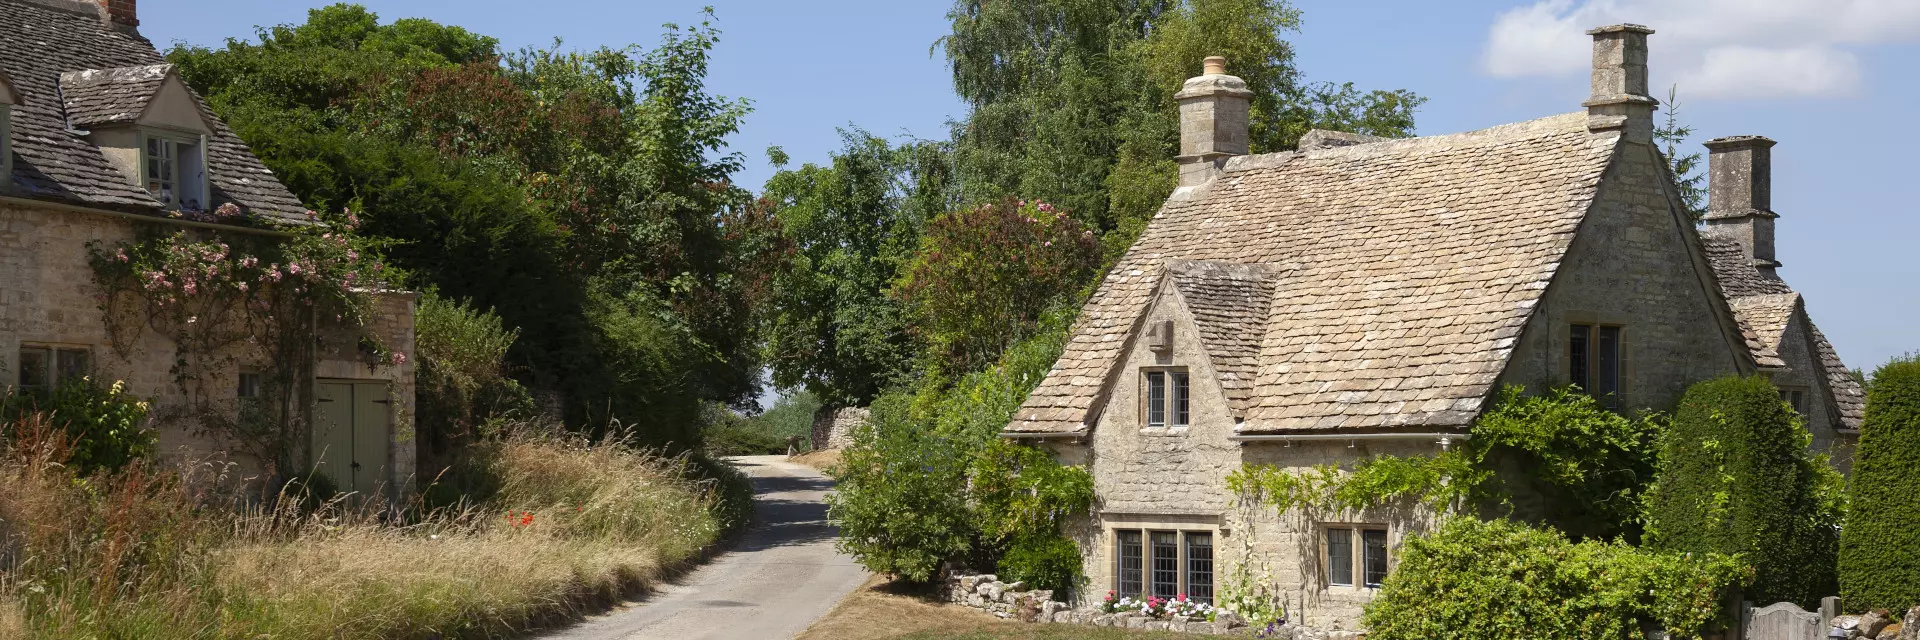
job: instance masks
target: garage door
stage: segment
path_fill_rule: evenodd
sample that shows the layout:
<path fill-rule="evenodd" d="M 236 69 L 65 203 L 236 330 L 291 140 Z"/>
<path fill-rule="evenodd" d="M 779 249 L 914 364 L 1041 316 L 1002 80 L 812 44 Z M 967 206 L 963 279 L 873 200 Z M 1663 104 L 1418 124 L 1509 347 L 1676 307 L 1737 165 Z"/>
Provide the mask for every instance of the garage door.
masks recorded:
<path fill-rule="evenodd" d="M 327 381 L 319 383 L 312 441 L 315 472 L 332 478 L 340 491 L 370 495 L 390 485 L 389 470 L 391 431 L 389 420 L 387 383 L 374 382 L 342 382 Z"/>

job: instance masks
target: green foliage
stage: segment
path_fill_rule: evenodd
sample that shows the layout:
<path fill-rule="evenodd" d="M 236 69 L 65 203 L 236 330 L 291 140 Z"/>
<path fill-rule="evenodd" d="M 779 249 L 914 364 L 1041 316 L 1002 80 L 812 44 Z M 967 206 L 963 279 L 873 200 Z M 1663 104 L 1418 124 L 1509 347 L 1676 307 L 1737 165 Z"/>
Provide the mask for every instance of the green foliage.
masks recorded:
<path fill-rule="evenodd" d="M 932 580 L 943 561 L 968 555 L 972 548 L 974 527 L 965 494 L 967 458 L 965 449 L 957 442 L 926 432 L 907 418 L 907 397 L 885 394 L 871 406 L 870 426 L 856 429 L 854 445 L 845 450 L 840 464 L 834 469 L 837 490 L 828 496 L 830 518 L 841 528 L 837 549 L 850 555 L 871 571 L 898 575 L 917 582 Z"/>
<path fill-rule="evenodd" d="M 1706 212 L 1706 192 L 1702 184 L 1705 176 L 1699 172 L 1702 154 L 1698 152 L 1682 153 L 1680 148 L 1694 132 L 1692 127 L 1681 124 L 1679 120 L 1679 107 L 1677 85 L 1670 87 L 1668 99 L 1663 102 L 1666 112 L 1665 124 L 1654 128 L 1655 141 L 1664 145 L 1663 152 L 1669 163 L 1669 168 L 1683 204 L 1697 222 Z"/>
<path fill-rule="evenodd" d="M 415 277 L 408 283 L 498 314 L 504 327 L 522 332 L 508 358 L 532 388 L 560 399 L 571 424 L 602 429 L 620 421 L 648 443 L 691 446 L 701 402 L 743 403 L 756 394 L 759 352 L 752 309 L 766 294 L 783 252 L 771 216 L 729 181 L 742 159 L 723 148 L 748 111 L 746 102 L 711 96 L 703 83 L 718 34 L 708 21 L 689 29 L 669 26 L 657 47 L 568 52 L 555 47 L 501 54 L 496 40 L 421 19 L 382 23 L 363 7 L 340 4 L 312 10 L 305 23 L 261 29 L 252 42 L 232 39 L 219 49 L 179 45 L 168 54 L 184 76 L 302 200 L 323 209 L 350 207 L 366 219 L 365 233 L 386 240 L 391 258 Z M 639 338 L 669 339 L 671 346 L 619 342 Z"/>
<path fill-rule="evenodd" d="M 67 380 L 47 393 L 27 393 L 0 397 L 0 425 L 25 424 L 32 414 L 42 414 L 47 425 L 63 433 L 67 449 L 67 462 L 80 475 L 117 471 L 154 454 L 157 434 L 146 426 L 149 407 L 147 403 L 126 393 L 124 383 L 117 381 L 105 388 L 87 377 Z M 0 433 L 0 439 L 12 435 Z"/>
<path fill-rule="evenodd" d="M 703 448 L 709 455 L 749 455 L 786 454 L 791 442 L 796 453 L 810 450 L 812 425 L 816 412 L 823 406 L 810 392 L 800 390 L 781 395 L 772 408 L 757 415 L 747 416 L 718 405 L 710 405 L 703 430 Z"/>
<path fill-rule="evenodd" d="M 926 346 L 930 367 L 937 372 L 969 372 L 995 361 L 1004 350 L 1035 331 L 1044 311 L 1063 297 L 1080 289 L 1095 274 L 1101 252 L 1091 231 L 1048 203 L 1005 200 L 942 214 L 928 224 L 918 252 L 903 271 L 893 293 L 905 304 L 913 331 Z"/>
<path fill-rule="evenodd" d="M 1657 430 L 1649 419 L 1629 419 L 1607 411 L 1589 395 L 1561 388 L 1539 396 L 1526 396 L 1519 387 L 1504 388 L 1496 404 L 1475 422 L 1470 438 L 1438 455 L 1406 457 L 1383 455 L 1360 461 L 1345 471 L 1332 464 L 1299 471 L 1252 464 L 1228 474 L 1228 488 L 1282 511 L 1299 509 L 1358 510 L 1405 499 L 1420 502 L 1438 511 L 1470 507 L 1488 511 L 1513 512 L 1515 494 L 1537 495 L 1548 506 L 1540 512 L 1516 514 L 1548 523 L 1575 537 L 1602 538 L 1637 535 L 1638 497 L 1651 479 L 1653 435 Z"/>
<path fill-rule="evenodd" d="M 428 292 L 421 296 L 415 309 L 415 342 L 417 354 L 415 431 L 423 472 L 429 475 L 448 466 L 461 449 L 490 435 L 488 425 L 499 419 L 532 416 L 535 407 L 526 389 L 508 375 L 505 359 L 508 351 L 518 339 L 519 331 L 505 328 L 498 316 Z"/>
<path fill-rule="evenodd" d="M 791 388 L 802 385 L 825 402 L 839 406 L 866 405 L 884 388 L 904 375 L 914 356 L 901 303 L 885 293 L 917 247 L 923 223 L 949 207 L 938 184 L 946 170 L 938 144 L 916 141 L 896 147 L 862 130 L 842 130 L 845 145 L 826 166 L 809 165 L 779 172 L 767 183 L 761 202 L 774 210 L 784 237 L 795 250 L 789 268 L 777 275 L 773 293 L 763 311 L 766 355 L 776 386 Z"/>
<path fill-rule="evenodd" d="M 1914 497 L 1920 494 L 1920 359 L 1911 356 L 1890 362 L 1876 370 L 1868 396 L 1862 433 L 1853 461 L 1849 509 L 1840 540 L 1839 572 L 1841 595 L 1849 609 L 1862 611 L 1881 608 L 1899 612 L 1920 604 L 1920 527 L 1915 527 L 1913 511 Z"/>
<path fill-rule="evenodd" d="M 1369 638 L 1384 640 L 1460 640 L 1490 638 L 1536 638 L 1545 640 L 1642 637 L 1643 624 L 1658 625 L 1674 638 L 1704 638 L 1728 625 L 1722 604 L 1727 592 L 1750 578 L 1751 570 L 1734 558 L 1719 554 L 1652 553 L 1618 542 L 1571 542 L 1558 531 L 1534 529 L 1513 522 L 1454 518 L 1429 537 L 1410 537 L 1400 546 L 1397 565 L 1363 615 Z"/>
<path fill-rule="evenodd" d="M 1118 245 L 1127 244 L 1173 188 L 1178 122 L 1172 97 L 1207 55 L 1223 55 L 1254 92 L 1250 122 L 1254 152 L 1290 149 L 1309 127 L 1322 127 L 1398 136 L 1411 134 L 1412 111 L 1421 100 L 1405 92 L 1357 92 L 1348 87 L 1303 84 L 1293 66 L 1293 49 L 1281 36 L 1299 27 L 1299 12 L 1283 0 L 1118 0 L 999 3 L 958 0 L 948 14 L 953 32 L 940 41 L 953 70 L 955 89 L 972 109 L 966 121 L 954 126 L 954 167 L 964 200 L 978 202 L 1013 195 L 1042 199 L 1061 205 Z"/>
<path fill-rule="evenodd" d="M 1650 548 L 1680 552 L 1738 554 L 1758 571 L 1748 599 L 1758 602 L 1791 601 L 1809 609 L 1836 589 L 1837 524 L 1842 514 L 1829 511 L 1834 502 L 1820 498 L 1819 487 L 1829 483 L 1818 468 L 1824 464 L 1807 451 L 1810 435 L 1766 377 L 1729 377 L 1695 384 L 1685 395 L 1668 431 L 1661 438 L 1657 479 L 1646 498 L 1647 540 Z"/>
<path fill-rule="evenodd" d="M 999 562 L 998 575 L 1002 580 L 1026 582 L 1032 588 L 1053 590 L 1057 598 L 1064 599 L 1068 589 L 1083 586 L 1086 581 L 1083 571 L 1083 560 L 1080 550 L 1074 542 L 1062 536 L 1055 534 L 1022 539 L 1010 546 Z"/>

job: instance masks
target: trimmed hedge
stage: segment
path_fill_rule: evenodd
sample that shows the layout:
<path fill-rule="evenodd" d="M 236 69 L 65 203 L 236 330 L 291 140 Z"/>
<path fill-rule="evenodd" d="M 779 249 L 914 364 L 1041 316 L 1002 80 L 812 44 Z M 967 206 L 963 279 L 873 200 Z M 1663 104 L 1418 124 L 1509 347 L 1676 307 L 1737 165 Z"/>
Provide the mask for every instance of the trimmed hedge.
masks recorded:
<path fill-rule="evenodd" d="M 1920 492 L 1920 358 L 1909 357 L 1888 363 L 1876 372 L 1867 396 L 1866 416 L 1854 461 L 1850 491 L 1851 507 L 1841 539 L 1840 582 L 1843 601 L 1850 610 L 1886 609 L 1900 612 L 1920 603 L 1920 514 L 1916 514 Z"/>
<path fill-rule="evenodd" d="M 1666 629 L 1672 638 L 1698 638 L 1726 627 L 1724 595 L 1751 576 L 1751 570 L 1736 559 L 1718 554 L 1658 554 L 1617 542 L 1588 541 L 1575 543 L 1553 529 L 1535 529 L 1506 520 L 1480 521 L 1470 517 L 1454 517 L 1432 536 L 1408 538 L 1401 548 L 1399 565 L 1388 577 L 1378 596 L 1367 606 L 1363 620 L 1369 640 L 1480 640 L 1488 638 L 1525 638 L 1541 640 L 1585 640 L 1595 638 L 1640 638 L 1644 624 Z"/>
<path fill-rule="evenodd" d="M 1648 491 L 1646 541 L 1653 550 L 1741 554 L 1758 572 L 1746 599 L 1761 603 L 1788 601 L 1809 609 L 1817 606 L 1820 598 L 1835 593 L 1839 512 L 1821 494 L 1829 470 L 1807 450 L 1811 438 L 1794 412 L 1781 400 L 1777 388 L 1764 377 L 1724 378 L 1698 383 L 1687 391 L 1668 431 L 1662 436 L 1655 485 Z"/>

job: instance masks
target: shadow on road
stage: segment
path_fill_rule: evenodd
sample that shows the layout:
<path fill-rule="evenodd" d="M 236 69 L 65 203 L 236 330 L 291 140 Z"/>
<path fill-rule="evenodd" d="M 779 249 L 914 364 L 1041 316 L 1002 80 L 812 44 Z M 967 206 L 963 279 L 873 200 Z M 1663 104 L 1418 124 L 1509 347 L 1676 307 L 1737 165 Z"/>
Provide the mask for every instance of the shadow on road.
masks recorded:
<path fill-rule="evenodd" d="M 827 523 L 827 507 L 815 496 L 830 490 L 834 484 L 830 479 L 819 477 L 757 477 L 752 480 L 755 490 L 756 526 L 730 548 L 730 552 L 752 552 L 782 547 L 806 545 L 832 540 L 837 534 L 837 529 Z M 783 494 L 802 493 L 793 499 L 786 499 Z"/>

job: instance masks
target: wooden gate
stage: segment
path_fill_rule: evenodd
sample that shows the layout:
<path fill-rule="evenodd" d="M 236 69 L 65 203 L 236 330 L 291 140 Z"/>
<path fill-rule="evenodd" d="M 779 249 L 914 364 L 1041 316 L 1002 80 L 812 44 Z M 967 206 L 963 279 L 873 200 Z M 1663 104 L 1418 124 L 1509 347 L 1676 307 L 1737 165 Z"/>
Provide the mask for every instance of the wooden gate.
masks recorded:
<path fill-rule="evenodd" d="M 391 483 L 390 474 L 391 432 L 388 384 L 383 382 L 337 381 L 320 381 L 311 440 L 315 472 L 330 477 L 341 492 L 357 493 L 366 496 L 384 492 Z"/>

